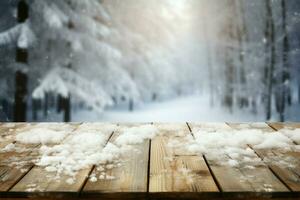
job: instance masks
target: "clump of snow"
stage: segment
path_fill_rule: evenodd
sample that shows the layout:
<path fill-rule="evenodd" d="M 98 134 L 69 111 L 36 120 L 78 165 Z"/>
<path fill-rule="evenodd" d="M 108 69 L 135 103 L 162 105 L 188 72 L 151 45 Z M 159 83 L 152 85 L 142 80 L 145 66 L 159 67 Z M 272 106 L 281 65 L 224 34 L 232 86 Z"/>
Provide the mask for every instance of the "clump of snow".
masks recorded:
<path fill-rule="evenodd" d="M 121 155 L 126 154 L 126 151 L 131 148 L 131 145 L 139 144 L 145 141 L 145 140 L 153 138 L 157 134 L 157 130 L 154 126 L 146 125 L 137 127 L 127 128 L 120 130 L 120 136 L 116 138 L 114 142 L 107 142 L 108 139 L 112 132 L 117 127 L 114 125 L 97 124 L 89 123 L 80 126 L 71 134 L 67 135 L 66 138 L 57 145 L 47 145 L 49 141 L 53 141 L 46 137 L 44 144 L 40 149 L 40 157 L 36 164 L 45 167 L 46 170 L 50 172 L 57 172 L 57 174 L 64 174 L 73 177 L 68 181 L 68 185 L 72 183 L 71 179 L 73 180 L 78 171 L 96 165 L 96 170 L 101 172 L 105 179 L 112 180 L 116 178 L 112 176 L 106 175 L 104 171 L 109 170 L 120 166 L 120 162 L 118 161 Z M 29 142 L 42 141 L 37 135 L 38 139 L 31 138 Z M 96 181 L 96 177 L 91 177 L 91 181 Z M 48 132 L 49 137 L 52 137 L 50 132 Z M 25 134 L 28 138 L 28 133 Z M 27 140 L 22 139 L 23 142 Z M 103 179 L 100 176 L 99 179 Z"/>
<path fill-rule="evenodd" d="M 71 135 L 61 144 L 53 146 L 41 146 L 40 152 L 42 155 L 37 165 L 41 166 L 50 167 L 48 166 L 55 167 L 57 172 L 62 173 L 73 176 L 80 170 L 98 163 L 101 159 L 101 153 L 106 141 L 107 137 L 100 132 L 79 132 Z"/>
<path fill-rule="evenodd" d="M 41 144 L 54 143 L 58 143 L 62 141 L 66 136 L 69 133 L 65 131 L 60 131 L 42 128 L 34 128 L 27 131 L 23 132 L 22 132 L 16 135 L 16 141 L 21 143 L 28 144 Z"/>
<path fill-rule="evenodd" d="M 279 130 L 279 132 L 290 138 L 292 140 L 298 143 L 300 143 L 300 129 L 290 129 L 287 128 Z"/>
<path fill-rule="evenodd" d="M 116 140 L 116 144 L 120 146 L 129 145 L 139 144 L 143 142 L 144 140 L 153 138 L 157 135 L 158 131 L 158 130 L 155 126 L 151 125 L 144 125 L 142 126 L 129 128 L 122 133 Z"/>
<path fill-rule="evenodd" d="M 22 131 L 16 135 L 16 141 L 25 144 L 43 144 L 58 143 L 62 141 L 73 129 L 70 125 L 66 124 L 58 126 L 55 124 L 46 124 L 41 123 L 41 124 L 36 125 L 32 128 L 29 129 L 25 131 Z M 61 129 L 56 128 L 58 127 Z"/>

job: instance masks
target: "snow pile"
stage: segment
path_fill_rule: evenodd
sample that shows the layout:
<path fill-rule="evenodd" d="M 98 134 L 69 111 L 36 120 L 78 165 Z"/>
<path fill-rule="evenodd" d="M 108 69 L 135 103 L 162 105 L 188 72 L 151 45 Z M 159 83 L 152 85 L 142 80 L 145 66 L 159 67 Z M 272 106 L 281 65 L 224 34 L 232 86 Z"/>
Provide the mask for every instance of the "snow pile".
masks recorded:
<path fill-rule="evenodd" d="M 116 144 L 119 146 L 123 146 L 130 145 L 139 144 L 143 142 L 143 141 L 147 139 L 151 139 L 155 137 L 158 132 L 157 128 L 151 125 L 143 125 L 145 126 L 133 127 L 128 129 L 124 131 L 124 133 L 119 136 L 116 140 Z"/>
<path fill-rule="evenodd" d="M 72 176 L 76 175 L 76 172 L 80 170 L 88 167 L 101 161 L 101 153 L 104 146 L 106 142 L 107 137 L 100 132 L 78 132 L 80 133 L 73 134 L 66 138 L 66 141 L 61 144 L 53 146 L 41 146 L 40 153 L 42 154 L 41 158 L 38 162 L 37 165 L 46 167 L 46 170 L 52 172 L 63 173 Z"/>
<path fill-rule="evenodd" d="M 54 124 L 50 125 L 46 124 L 38 124 L 40 125 L 35 125 L 35 127 L 30 129 L 26 131 L 23 131 L 16 135 L 16 141 L 25 144 L 49 144 L 58 143 L 60 142 L 73 130 L 72 126 L 68 125 L 69 124 L 59 126 L 60 130 L 55 129 L 58 127 Z"/>
<path fill-rule="evenodd" d="M 48 129 L 40 128 L 35 128 L 28 131 L 26 131 L 21 133 L 16 136 L 16 141 L 21 143 L 28 144 L 40 144 L 53 143 L 57 143 L 61 141 L 66 137 L 67 133 L 68 132 L 62 131 L 57 131 Z"/>
<path fill-rule="evenodd" d="M 300 129 L 292 129 L 284 128 L 286 129 L 281 129 L 279 132 L 287 136 L 288 137 L 292 140 L 298 143 L 299 145 L 300 143 Z"/>
<path fill-rule="evenodd" d="M 43 143 L 39 150 L 39 156 L 37 160 L 33 161 L 39 166 L 45 167 L 46 171 L 51 172 L 55 172 L 56 176 L 53 179 L 59 179 L 62 174 L 66 175 L 71 177 L 67 180 L 67 184 L 71 184 L 75 181 L 76 175 L 80 170 L 96 165 L 96 170 L 101 172 L 101 177 L 98 179 L 107 179 L 112 177 L 105 173 L 105 170 L 120 166 L 120 156 L 126 154 L 128 150 L 136 150 L 134 146 L 143 142 L 156 136 L 158 132 L 154 126 L 150 125 L 146 125 L 135 127 L 117 129 L 116 138 L 112 140 L 113 142 L 107 142 L 116 126 L 109 124 L 87 123 L 79 126 L 75 131 L 71 132 L 70 130 L 66 131 L 56 130 L 50 128 L 39 126 L 35 127 L 29 131 L 22 132 L 17 135 L 17 141 L 24 144 L 34 144 Z M 7 146 L 6 151 L 11 150 L 14 146 Z"/>
<path fill-rule="evenodd" d="M 44 145 L 40 148 L 40 158 L 37 163 L 37 165 L 45 167 L 47 171 L 53 172 L 57 172 L 58 176 L 62 173 L 71 176 L 75 176 L 79 170 L 101 163 L 106 162 L 106 156 L 105 158 L 102 152 L 107 140 L 116 126 L 109 124 L 85 123 L 87 124 L 80 125 L 75 131 L 70 134 L 59 144 L 50 146 Z"/>
<path fill-rule="evenodd" d="M 253 150 L 254 149 L 278 149 L 288 151 L 297 151 L 298 148 L 289 137 L 284 134 L 280 132 L 272 133 L 264 132 L 261 130 L 246 129 L 244 130 L 222 130 L 215 128 L 211 127 L 209 128 L 200 130 L 194 133 L 195 139 L 190 139 L 190 145 L 186 146 L 187 150 L 193 153 L 203 154 L 208 156 L 208 158 L 212 159 L 220 164 L 225 164 L 231 166 L 244 165 L 249 166 L 249 163 L 252 166 L 257 164 L 261 164 L 261 160 L 257 156 Z"/>

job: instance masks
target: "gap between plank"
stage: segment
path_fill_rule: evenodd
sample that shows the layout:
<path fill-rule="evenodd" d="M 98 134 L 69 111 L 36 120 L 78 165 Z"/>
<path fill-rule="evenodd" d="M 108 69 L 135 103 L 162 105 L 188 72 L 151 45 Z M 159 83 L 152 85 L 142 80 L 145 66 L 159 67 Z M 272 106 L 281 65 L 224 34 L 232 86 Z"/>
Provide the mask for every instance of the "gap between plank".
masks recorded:
<path fill-rule="evenodd" d="M 7 191 L 9 191 L 14 187 L 28 174 L 36 165 L 34 164 L 32 164 L 26 172 L 21 176 L 11 185 Z M 78 123 L 78 126 L 71 131 L 71 133 L 77 130 L 78 128 L 82 123 Z M 33 148 L 37 148 L 42 145 L 40 144 L 37 145 Z M 13 144 L 16 144 L 17 141 L 16 142 L 14 139 Z M 28 155 L 30 154 L 29 152 Z"/>
<path fill-rule="evenodd" d="M 256 155 L 260 158 L 263 163 L 265 163 L 269 170 L 273 173 L 273 174 L 285 187 L 292 192 L 293 192 L 293 191 L 278 174 L 266 163 L 264 161 L 262 157 L 255 151 L 256 150 L 251 147 L 253 146 L 248 145 L 248 147 L 252 149 Z"/>
<path fill-rule="evenodd" d="M 279 131 L 277 129 L 270 124 L 266 122 L 267 125 L 275 131 Z"/>
<path fill-rule="evenodd" d="M 83 182 L 81 188 L 80 186 L 79 195 L 80 196 L 86 184 L 89 179 L 89 178 L 96 166 L 97 165 L 93 165 L 87 176 Z M 108 144 L 110 140 L 113 136 L 115 132 L 114 130 L 110 135 L 105 144 L 104 147 Z"/>
<path fill-rule="evenodd" d="M 33 165 L 35 164 L 31 165 L 27 171 L 21 176 L 11 185 L 7 191 L 8 192 L 9 191 L 21 181 L 19 180 L 22 180 L 31 170 L 31 168 L 32 170 L 35 165 Z"/>
<path fill-rule="evenodd" d="M 149 193 L 150 181 L 150 165 L 151 161 L 150 163 L 151 155 L 151 148 L 152 140 L 149 140 L 149 148 L 148 157 L 148 161 L 147 176 L 147 195 Z"/>
<path fill-rule="evenodd" d="M 214 182 L 216 185 L 220 193 L 221 191 L 222 193 L 222 189 L 221 186 L 218 181 L 211 168 L 209 165 L 209 164 L 205 156 L 206 155 L 202 155 L 203 158 L 205 162 L 207 167 L 208 167 L 210 173 L 214 181 Z M 188 122 L 186 122 L 186 124 L 190 132 L 190 133 L 195 140 L 195 135 L 194 135 L 190 126 Z"/>
<path fill-rule="evenodd" d="M 276 132 L 278 132 L 280 129 L 275 128 L 272 124 L 266 123 L 266 124 Z M 297 142 L 293 140 L 292 140 L 295 145 L 299 145 L 298 142 Z M 283 127 L 284 129 L 284 126 Z"/>
<path fill-rule="evenodd" d="M 213 179 L 219 191 L 219 192 L 223 192 L 222 188 L 216 177 L 211 168 L 205 156 L 206 155 L 202 155 L 203 158 L 206 164 Z"/>
<path fill-rule="evenodd" d="M 186 122 L 186 124 L 190 132 L 190 133 L 195 140 L 195 137 L 190 126 L 188 122 Z"/>

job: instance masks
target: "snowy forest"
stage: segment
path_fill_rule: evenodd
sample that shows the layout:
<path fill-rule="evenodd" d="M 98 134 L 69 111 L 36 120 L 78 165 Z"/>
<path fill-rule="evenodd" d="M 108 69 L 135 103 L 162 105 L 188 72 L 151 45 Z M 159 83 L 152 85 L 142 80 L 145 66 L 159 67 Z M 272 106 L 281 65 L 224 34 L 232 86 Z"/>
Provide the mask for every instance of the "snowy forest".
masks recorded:
<path fill-rule="evenodd" d="M 13 121 L 17 122 L 30 121 L 123 121 L 153 121 L 157 120 L 174 121 L 242 121 L 300 121 L 300 4 L 299 0 L 121 0 L 0 0 L 0 121 Z"/>

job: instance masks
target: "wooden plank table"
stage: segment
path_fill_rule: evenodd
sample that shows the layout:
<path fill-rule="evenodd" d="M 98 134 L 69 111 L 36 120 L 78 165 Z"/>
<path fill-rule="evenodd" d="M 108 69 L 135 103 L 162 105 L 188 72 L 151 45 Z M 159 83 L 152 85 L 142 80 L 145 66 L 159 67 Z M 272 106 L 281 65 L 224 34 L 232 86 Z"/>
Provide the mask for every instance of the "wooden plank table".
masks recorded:
<path fill-rule="evenodd" d="M 281 131 L 287 129 L 292 130 L 300 128 L 300 124 L 295 123 L 291 124 L 277 123 L 272 124 L 262 123 L 243 124 L 221 123 L 156 123 L 146 125 L 153 128 L 158 132 L 154 138 L 147 138 L 140 143 L 134 144 L 124 153 L 119 155 L 117 160 L 97 165 L 91 165 L 79 171 L 74 178 L 75 182 L 71 184 L 67 184 L 69 176 L 61 175 L 59 180 L 55 179 L 56 172 L 47 171 L 44 167 L 35 165 L 35 160 L 39 158 L 42 144 L 22 144 L 16 140 L 16 135 L 40 127 L 46 127 L 52 130 L 65 130 L 68 134 L 61 142 L 52 144 L 52 146 L 63 144 L 70 137 L 81 132 L 92 130 L 104 134 L 105 142 L 102 149 L 110 145 L 118 145 L 118 138 L 133 127 L 142 126 L 146 124 L 69 123 L 44 123 L 40 124 L 12 123 L 0 123 L 0 200 L 17 199 L 124 199 L 216 199 L 257 199 L 261 200 L 268 199 L 300 199 L 300 151 L 273 149 L 258 149 L 248 145 L 255 153 L 250 159 L 257 160 L 262 164 L 254 167 L 228 166 L 220 164 L 216 158 L 208 153 L 192 153 L 184 147 L 197 139 L 197 134 L 204 130 L 212 132 L 251 129 L 260 130 L 267 134 L 277 134 Z M 23 151 L 1 151 L 8 145 L 12 145 L 17 149 L 23 149 Z M 219 156 L 230 159 L 230 155 L 222 152 Z M 298 141 L 291 141 L 291 145 L 297 149 Z M 292 166 L 281 165 L 283 160 Z M 102 179 L 98 177 L 111 177 Z"/>

